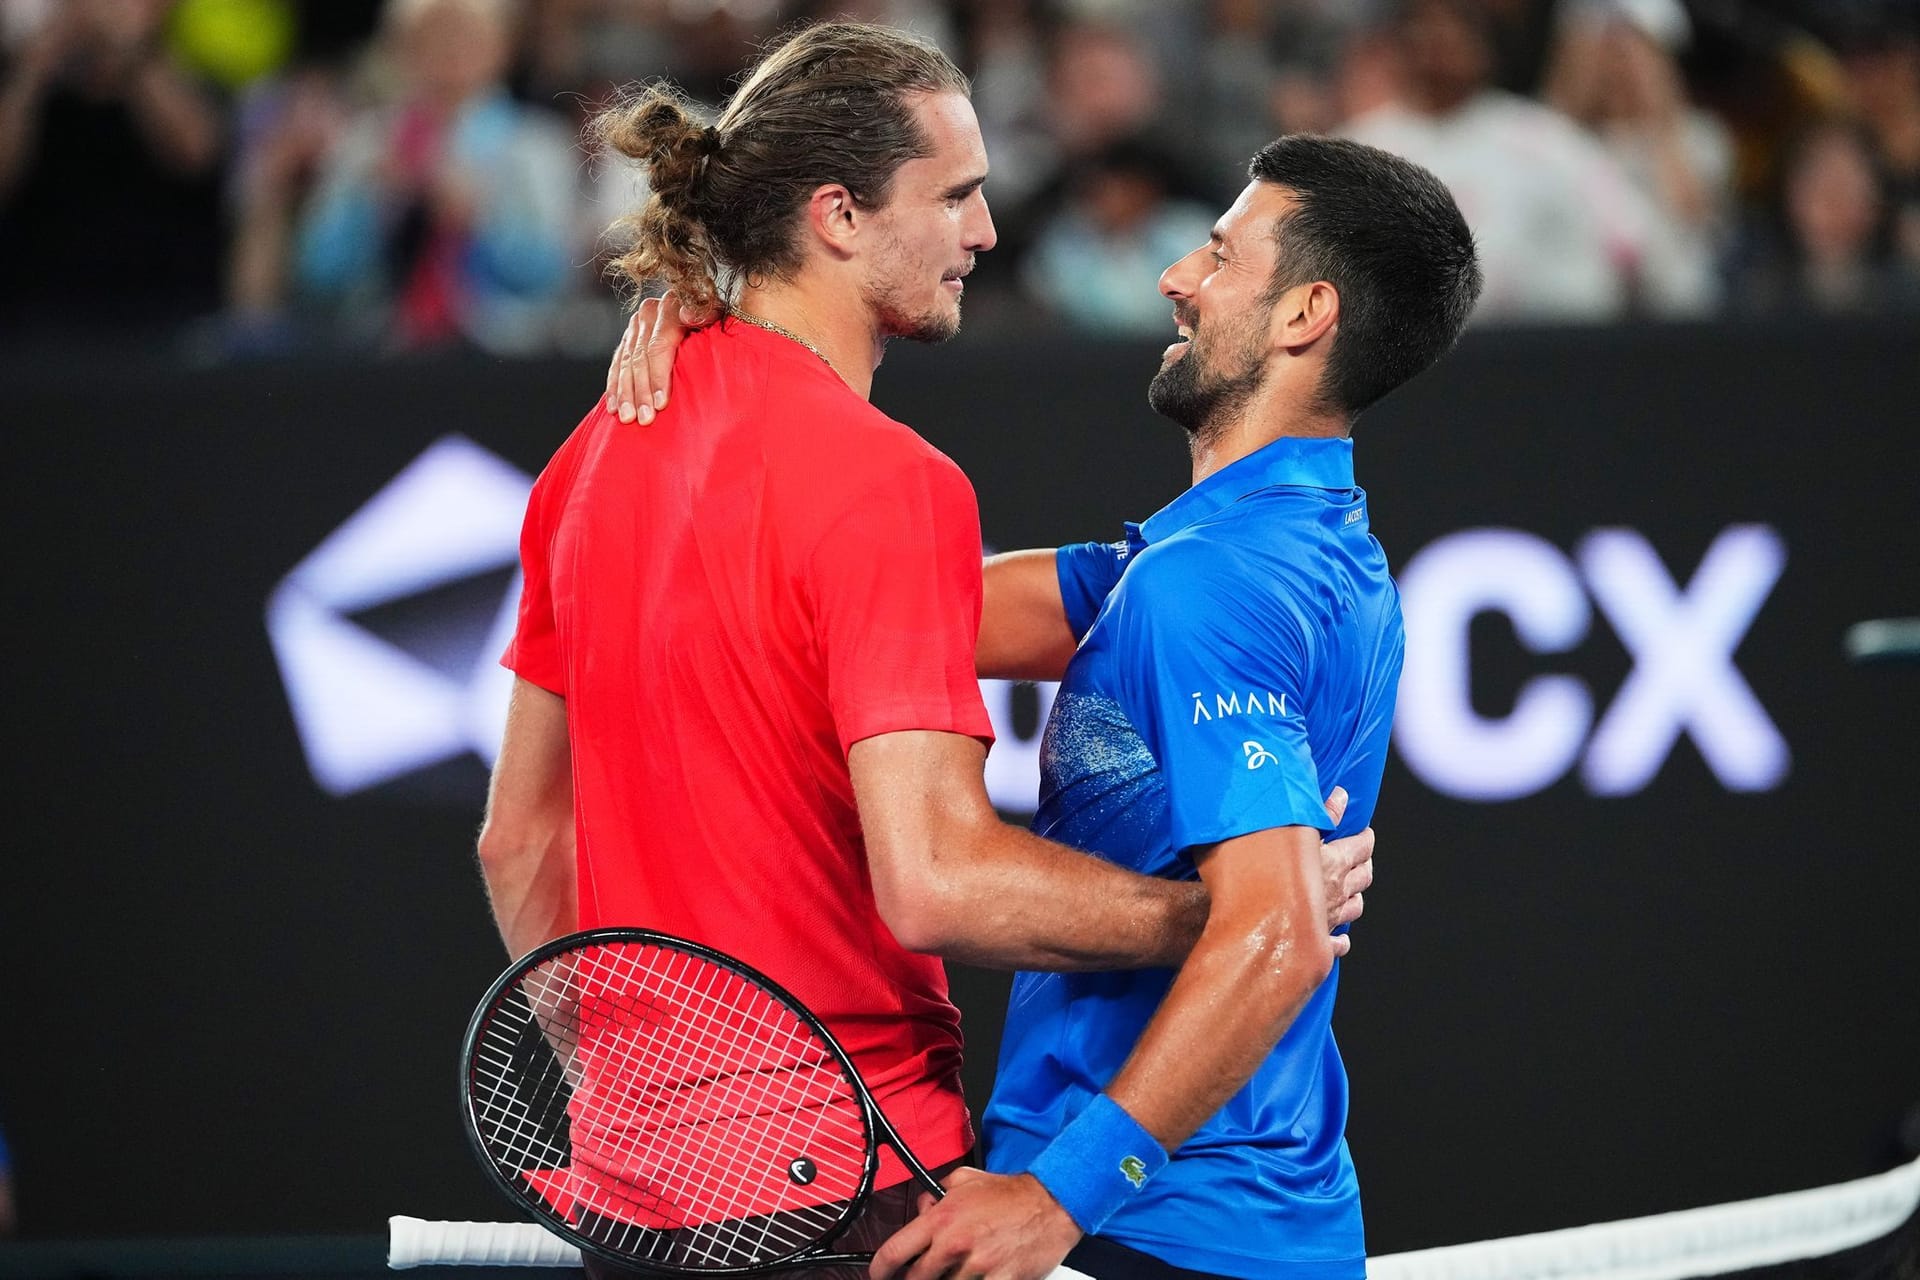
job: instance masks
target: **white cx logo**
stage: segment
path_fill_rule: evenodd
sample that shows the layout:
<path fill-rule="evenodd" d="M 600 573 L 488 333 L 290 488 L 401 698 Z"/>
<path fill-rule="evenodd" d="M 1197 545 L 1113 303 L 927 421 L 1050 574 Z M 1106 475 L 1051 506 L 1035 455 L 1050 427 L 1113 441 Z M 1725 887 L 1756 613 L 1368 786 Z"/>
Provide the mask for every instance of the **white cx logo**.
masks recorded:
<path fill-rule="evenodd" d="M 1250 770 L 1257 769 L 1268 763 L 1278 763 L 1276 755 L 1266 750 L 1258 741 L 1247 740 L 1243 742 L 1243 753 L 1246 758 L 1246 767 Z"/>
<path fill-rule="evenodd" d="M 1785 544 L 1767 525 L 1736 525 L 1722 530 L 1684 590 L 1670 578 L 1654 549 L 1633 529 L 1598 529 L 1582 540 L 1573 560 L 1537 536 L 1511 529 L 1477 529 L 1450 535 L 1424 548 L 1399 576 L 1408 641 L 1394 741 L 1409 766 L 1432 788 L 1463 799 L 1504 800 L 1532 794 L 1559 779 L 1578 761 L 1584 783 L 1597 795 L 1629 795 L 1650 783 L 1683 732 L 1690 735 L 1721 784 L 1734 791 L 1767 791 L 1784 780 L 1791 759 L 1784 739 L 1734 665 L 1732 656 L 1785 567 Z M 1540 676 L 1528 682 L 1505 717 L 1482 717 L 1471 705 L 1468 627 L 1475 614 L 1493 610 L 1508 616 L 1521 643 L 1536 654 L 1568 652 L 1586 637 L 1591 623 L 1589 591 L 1634 661 L 1633 670 L 1595 727 L 1593 695 L 1572 675 Z"/>

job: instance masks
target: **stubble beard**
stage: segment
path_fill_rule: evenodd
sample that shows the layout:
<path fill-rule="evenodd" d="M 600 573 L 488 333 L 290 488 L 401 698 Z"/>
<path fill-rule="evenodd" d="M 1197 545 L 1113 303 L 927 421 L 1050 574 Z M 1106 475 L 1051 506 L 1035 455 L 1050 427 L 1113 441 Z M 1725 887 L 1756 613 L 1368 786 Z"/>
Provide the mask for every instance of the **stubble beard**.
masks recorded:
<path fill-rule="evenodd" d="M 1197 336 L 1182 356 L 1158 370 L 1149 385 L 1148 402 L 1154 411 L 1182 426 L 1195 446 L 1220 436 L 1241 415 L 1264 379 L 1265 365 L 1256 359 L 1247 360 L 1241 372 L 1230 375 L 1210 375 L 1203 371 L 1203 353 L 1196 348 Z M 1224 335 L 1230 341 L 1235 335 Z"/>
<path fill-rule="evenodd" d="M 895 285 L 887 287 L 869 287 L 867 302 L 876 319 L 881 336 L 886 339 L 901 338 L 926 344 L 937 344 L 950 340 L 958 334 L 961 321 L 958 301 L 951 310 L 940 308 L 917 312 L 910 311 L 901 298 L 902 289 Z"/>

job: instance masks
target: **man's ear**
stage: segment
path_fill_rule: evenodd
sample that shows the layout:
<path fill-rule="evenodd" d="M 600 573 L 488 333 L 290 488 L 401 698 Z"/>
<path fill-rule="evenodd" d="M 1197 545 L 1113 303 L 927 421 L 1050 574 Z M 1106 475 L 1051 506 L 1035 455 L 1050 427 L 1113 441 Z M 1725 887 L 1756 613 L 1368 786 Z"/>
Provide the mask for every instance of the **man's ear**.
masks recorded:
<path fill-rule="evenodd" d="M 810 234 L 820 246 L 835 257 L 843 259 L 852 256 L 856 237 L 864 226 L 869 211 L 862 207 L 847 187 L 838 183 L 821 185 L 813 192 L 806 207 L 807 226 Z"/>
<path fill-rule="evenodd" d="M 1297 353 L 1337 328 L 1340 316 L 1340 299 L 1337 291 L 1328 281 L 1317 281 L 1288 288 L 1276 304 L 1272 314 L 1272 335 L 1275 346 Z"/>

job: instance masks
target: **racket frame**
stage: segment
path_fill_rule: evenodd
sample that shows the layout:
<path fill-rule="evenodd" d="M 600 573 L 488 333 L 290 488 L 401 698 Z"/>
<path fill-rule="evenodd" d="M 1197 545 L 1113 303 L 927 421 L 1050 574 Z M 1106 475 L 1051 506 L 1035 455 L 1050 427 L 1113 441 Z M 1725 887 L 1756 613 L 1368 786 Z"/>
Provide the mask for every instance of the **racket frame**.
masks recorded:
<path fill-rule="evenodd" d="M 865 1265 L 871 1254 L 826 1252 L 866 1206 L 879 1168 L 879 1143 L 888 1145 L 912 1175 L 936 1197 L 945 1195 L 937 1180 L 909 1149 L 882 1112 L 851 1059 L 822 1021 L 775 980 L 744 962 L 701 943 L 656 931 L 615 927 L 580 931 L 546 942 L 512 963 L 490 986 L 469 1021 L 462 1044 L 460 1066 L 460 1106 L 467 1143 L 497 1189 L 540 1225 L 584 1251 L 625 1269 L 669 1277 L 754 1275 L 806 1266 Z M 837 1062 L 858 1099 L 866 1142 L 863 1168 L 858 1186 L 839 1219 L 809 1243 L 782 1257 L 748 1265 L 687 1268 L 647 1262 L 593 1240 L 525 1190 L 503 1168 L 488 1149 L 479 1128 L 474 1089 L 476 1048 L 503 995 L 529 972 L 563 953 L 616 944 L 651 946 L 688 954 L 730 971 L 763 990 L 806 1025 Z"/>

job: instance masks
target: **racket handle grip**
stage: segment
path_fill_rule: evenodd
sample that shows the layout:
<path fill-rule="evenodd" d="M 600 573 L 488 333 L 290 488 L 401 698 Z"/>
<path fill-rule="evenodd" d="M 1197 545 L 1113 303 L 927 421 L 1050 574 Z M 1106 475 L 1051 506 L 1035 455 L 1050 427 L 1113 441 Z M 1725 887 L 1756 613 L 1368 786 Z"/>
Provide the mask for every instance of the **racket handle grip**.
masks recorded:
<path fill-rule="evenodd" d="M 430 1265 L 549 1267 L 580 1267 L 582 1258 L 578 1249 L 540 1227 L 532 1224 L 428 1221 L 406 1216 L 389 1217 L 389 1269 L 402 1269 Z"/>

